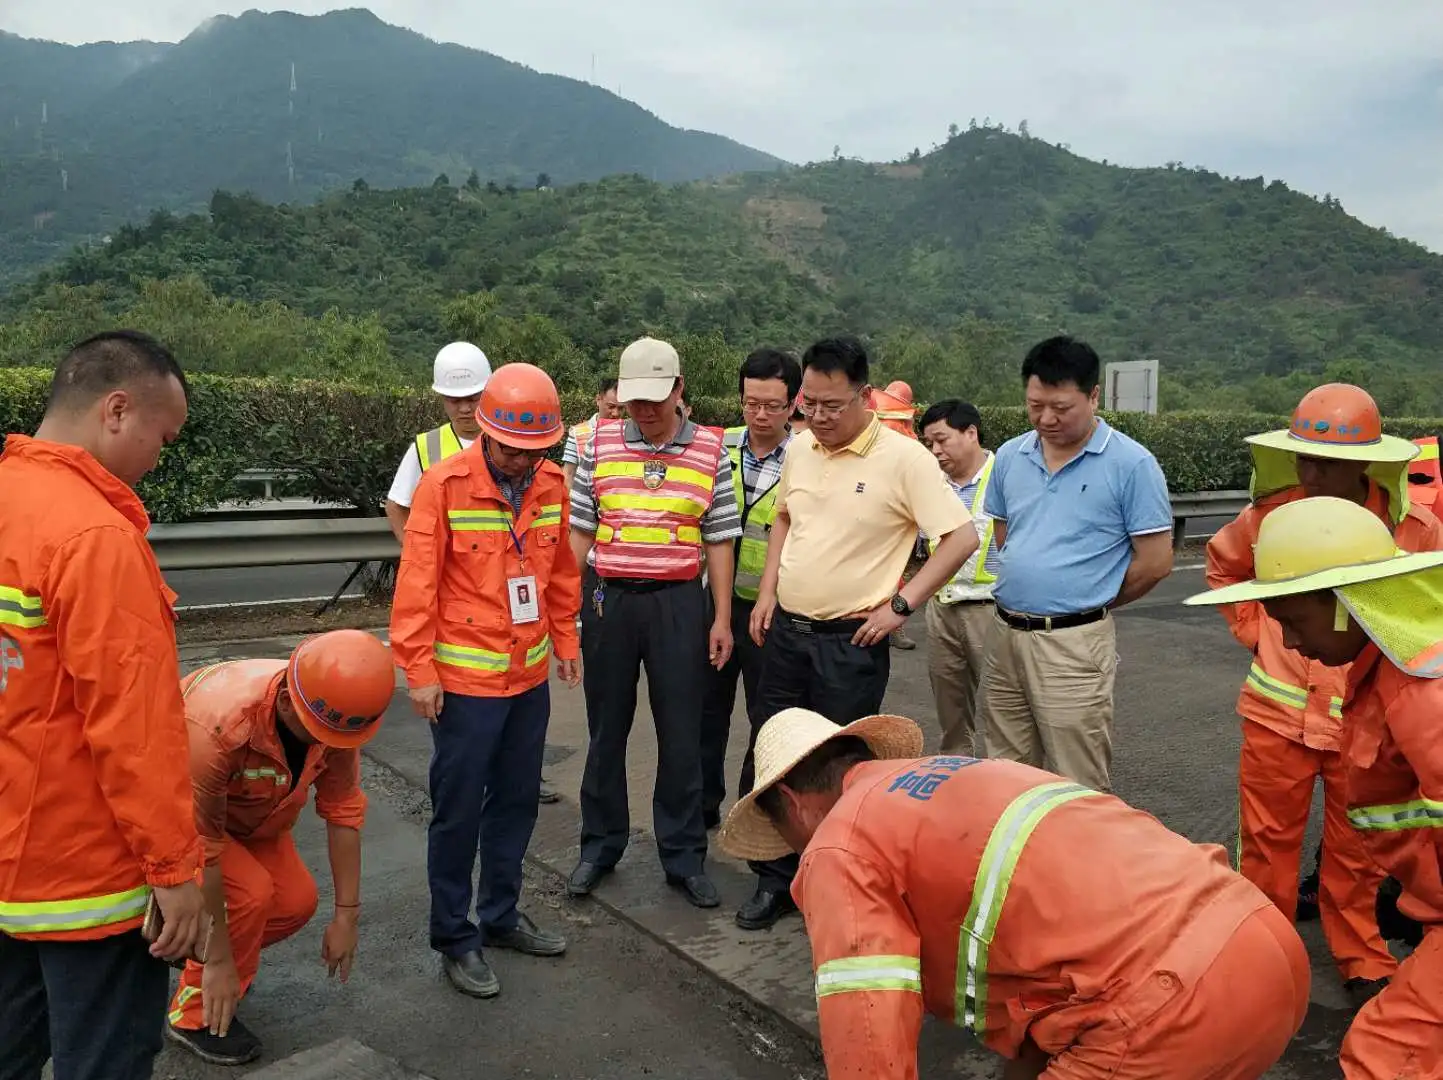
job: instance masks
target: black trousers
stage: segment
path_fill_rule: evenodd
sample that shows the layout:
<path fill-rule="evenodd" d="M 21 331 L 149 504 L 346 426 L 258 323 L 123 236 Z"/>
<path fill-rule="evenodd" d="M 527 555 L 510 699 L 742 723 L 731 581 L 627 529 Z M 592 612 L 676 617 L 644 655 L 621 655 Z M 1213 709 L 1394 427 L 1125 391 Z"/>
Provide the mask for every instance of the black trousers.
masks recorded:
<path fill-rule="evenodd" d="M 741 790 L 750 792 L 755 776 L 754 748 L 759 728 L 776 713 L 791 707 L 809 708 L 842 725 L 880 712 L 890 672 L 890 644 L 887 638 L 871 648 L 852 645 L 850 633 L 805 633 L 779 608 L 765 639 L 756 707 L 750 714 L 751 735 L 741 777 Z M 769 891 L 788 890 L 800 860 L 795 854 L 775 860 L 748 864 L 759 877 L 759 888 Z"/>
<path fill-rule="evenodd" d="M 731 625 L 735 647 L 727 664 L 719 671 L 709 666 L 708 685 L 702 708 L 702 736 L 701 751 L 703 782 L 703 808 L 705 817 L 716 817 L 726 796 L 725 762 L 739 675 L 742 684 L 746 709 L 749 717 L 757 701 L 761 672 L 762 650 L 750 637 L 749 622 L 755 603 L 733 596 Z M 708 619 L 714 618 L 714 609 L 708 599 Z M 738 798 L 749 790 L 749 785 L 739 788 Z"/>
<path fill-rule="evenodd" d="M 707 683 L 708 661 L 706 606 L 700 582 L 693 580 L 642 593 L 607 584 L 600 615 L 592 602 L 597 578 L 589 572 L 584 583 L 581 632 L 585 691 L 590 739 L 581 789 L 581 859 L 605 867 L 616 865 L 627 847 L 630 830 L 625 751 L 636 711 L 638 678 L 644 665 L 659 746 L 653 800 L 654 833 L 665 873 L 686 877 L 702 872 L 708 845 L 702 808 L 700 701 Z"/>
<path fill-rule="evenodd" d="M 160 1052 L 169 990 L 169 970 L 164 962 L 151 957 L 139 930 L 91 941 L 25 941 L 0 933 L 0 1080 L 39 1080 L 46 1062 L 53 1059 L 55 1080 L 150 1080 L 155 1056 Z"/>

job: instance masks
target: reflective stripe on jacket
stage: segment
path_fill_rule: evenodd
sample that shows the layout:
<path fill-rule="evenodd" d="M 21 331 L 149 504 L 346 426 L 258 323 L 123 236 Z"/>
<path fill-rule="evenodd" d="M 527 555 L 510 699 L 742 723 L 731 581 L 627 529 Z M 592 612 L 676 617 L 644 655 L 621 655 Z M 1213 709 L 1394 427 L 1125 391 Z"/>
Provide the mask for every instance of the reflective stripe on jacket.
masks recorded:
<path fill-rule="evenodd" d="M 983 513 L 986 492 L 995 462 L 995 455 L 988 451 L 985 463 L 980 473 L 969 511 L 979 536 L 979 547 L 938 592 L 936 597 L 943 605 L 990 594 L 990 590 L 982 591 L 978 586 L 989 586 L 996 581 L 996 574 L 987 570 L 987 556 L 994 540 L 995 520 Z M 928 539 L 928 552 L 935 553 L 939 540 Z"/>
<path fill-rule="evenodd" d="M 447 423 L 439 427 L 417 435 L 415 441 L 420 466 L 423 473 L 439 462 L 461 452 L 463 448 L 451 424 Z"/>
<path fill-rule="evenodd" d="M 1236 706 L 1240 715 L 1292 740 L 1315 749 L 1335 751 L 1341 746 L 1343 696 L 1347 673 L 1346 667 L 1331 667 L 1307 659 L 1283 645 L 1281 626 L 1267 616 L 1260 602 L 1227 606 L 1222 609 L 1235 637 L 1255 654 Z M 1262 520 L 1276 507 L 1305 497 L 1299 486 L 1261 498 L 1216 534 L 1208 543 L 1206 579 L 1209 589 L 1251 579 L 1254 575 L 1253 550 Z M 1426 509 L 1411 505 L 1394 528 L 1395 542 L 1403 549 L 1416 552 L 1443 549 L 1443 525 Z M 1377 482 L 1371 480 L 1367 506 L 1387 522 L 1389 500 Z"/>
<path fill-rule="evenodd" d="M 0 931 L 19 937 L 94 940 L 138 927 L 152 886 L 171 887 L 195 878 L 202 856 L 193 818 L 191 784 L 184 765 L 188 753 L 171 600 L 144 534 L 150 521 L 136 494 L 80 448 L 10 434 L 0 464 L 4 509 L 0 516 Z"/>
<path fill-rule="evenodd" d="M 1342 751 L 1347 773 L 1348 815 L 1374 862 L 1401 883 L 1403 892 L 1397 906 L 1408 916 L 1427 925 L 1443 924 L 1443 741 L 1438 736 L 1439 720 L 1443 715 L 1443 679 L 1411 676 L 1388 661 L 1371 642 L 1350 669 L 1344 707 L 1348 722 L 1344 729 Z"/>
<path fill-rule="evenodd" d="M 1022 764 L 940 756 L 918 760 L 865 762 L 847 773 L 843 794 L 809 843 L 793 886 L 812 946 L 823 1051 L 829 1077 L 916 1077 L 917 1041 L 925 1012 L 968 1029 L 999 1054 L 1014 1058 L 1026 1037 L 1051 1056 L 1066 1050 L 1088 1029 L 1111 1018 L 1116 1003 L 1154 978 L 1184 932 L 1194 961 L 1203 962 L 1249 914 L 1269 905 L 1265 895 L 1230 870 L 1222 847 L 1194 844 L 1119 800 Z"/>
<path fill-rule="evenodd" d="M 775 483 L 747 506 L 741 452 L 741 438 L 747 429 L 743 426 L 726 429 L 724 433 L 724 444 L 732 465 L 741 515 L 743 533 L 737 543 L 734 592 L 740 598 L 751 601 L 756 600 L 765 565 L 768 541 L 777 511 L 777 494 L 779 483 Z"/>
<path fill-rule="evenodd" d="M 580 608 L 580 576 L 568 539 L 569 509 L 562 470 L 550 460 L 539 464 L 516 517 L 491 475 L 484 456 L 483 440 L 425 473 L 407 522 L 391 620 L 391 649 L 412 688 L 440 683 L 447 692 L 490 697 L 514 696 L 547 681 L 550 652 L 562 659 L 576 659 L 580 653 L 575 620 Z M 534 576 L 539 619 L 513 625 L 507 580 Z"/>
<path fill-rule="evenodd" d="M 599 423 L 594 437 L 595 459 L 593 482 L 599 521 L 594 549 L 594 566 L 599 576 L 656 580 L 687 580 L 699 576 L 702 545 L 701 520 L 712 503 L 717 466 L 724 451 L 722 433 L 718 429 L 697 425 L 693 439 L 679 454 L 655 455 L 631 449 L 624 441 L 622 421 Z"/>
<path fill-rule="evenodd" d="M 285 679 L 286 659 L 248 659 L 213 664 L 194 671 L 182 681 L 190 739 L 190 764 L 195 793 L 195 821 L 204 845 L 207 864 L 216 865 L 228 840 L 267 840 L 293 829 L 315 786 L 317 812 L 327 823 L 359 829 L 363 825 L 368 801 L 360 786 L 358 749 L 336 749 L 317 744 L 309 747 L 301 776 L 292 776 L 276 728 L 276 697 Z"/>

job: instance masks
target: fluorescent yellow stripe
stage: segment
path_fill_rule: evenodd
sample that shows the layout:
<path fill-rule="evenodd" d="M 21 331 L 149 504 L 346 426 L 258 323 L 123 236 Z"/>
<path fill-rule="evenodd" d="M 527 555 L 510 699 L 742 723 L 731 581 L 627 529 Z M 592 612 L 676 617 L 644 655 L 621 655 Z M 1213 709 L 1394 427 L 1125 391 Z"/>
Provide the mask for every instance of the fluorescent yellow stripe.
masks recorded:
<path fill-rule="evenodd" d="M 815 991 L 818 998 L 844 993 L 880 991 L 901 991 L 922 993 L 921 962 L 919 957 L 899 955 L 866 955 L 838 959 L 824 963 L 818 969 L 815 982 Z"/>
<path fill-rule="evenodd" d="M 459 667 L 481 670 L 504 672 L 509 669 L 509 655 L 502 653 L 446 643 L 438 642 L 434 645 L 434 656 L 437 662 Z"/>
<path fill-rule="evenodd" d="M 17 903 L 0 901 L 0 930 L 9 933 L 51 933 L 92 928 L 126 921 L 139 916 L 143 913 L 150 894 L 148 885 L 127 891 L 71 900 Z"/>
<path fill-rule="evenodd" d="M 18 589 L 8 586 L 0 585 L 0 625 L 8 625 L 28 629 L 47 625 L 41 596 L 24 593 Z"/>
<path fill-rule="evenodd" d="M 1255 661 L 1251 666 L 1246 682 L 1256 692 L 1262 696 L 1289 707 L 1301 710 L 1307 707 L 1307 692 L 1303 688 L 1284 683 L 1267 674 Z"/>
<path fill-rule="evenodd" d="M 539 663 L 545 663 L 550 655 L 551 643 L 548 635 L 539 643 L 528 651 L 525 657 L 525 667 L 532 667 Z"/>
<path fill-rule="evenodd" d="M 707 505 L 689 498 L 629 492 L 605 495 L 598 500 L 599 509 L 603 512 L 622 510 L 635 510 L 659 513 L 668 513 L 699 519 L 706 513 Z"/>
<path fill-rule="evenodd" d="M 677 483 L 695 486 L 710 491 L 714 485 L 715 477 L 694 469 L 667 464 L 664 483 Z M 645 478 L 645 465 L 640 462 L 604 462 L 597 465 L 594 472 L 595 478 L 618 477 Z"/>
<path fill-rule="evenodd" d="M 1357 829 L 1367 831 L 1399 831 L 1418 828 L 1443 828 L 1443 802 L 1424 798 L 1403 803 L 1358 807 L 1348 810 L 1348 817 L 1351 824 Z"/>

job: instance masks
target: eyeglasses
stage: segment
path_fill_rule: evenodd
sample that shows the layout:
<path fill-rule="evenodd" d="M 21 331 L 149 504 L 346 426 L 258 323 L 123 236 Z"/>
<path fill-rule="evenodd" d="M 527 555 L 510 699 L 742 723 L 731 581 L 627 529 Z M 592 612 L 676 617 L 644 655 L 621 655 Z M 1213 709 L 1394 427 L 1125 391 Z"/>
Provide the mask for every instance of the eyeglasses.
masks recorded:
<path fill-rule="evenodd" d="M 742 402 L 742 410 L 747 413 L 777 415 L 788 412 L 790 408 L 789 402 L 759 401 L 747 399 Z"/>
<path fill-rule="evenodd" d="M 863 389 L 859 388 L 847 399 L 840 403 L 834 402 L 823 403 L 809 400 L 804 397 L 798 402 L 798 410 L 805 416 L 809 418 L 817 416 L 840 416 L 856 401 L 860 398 Z"/>

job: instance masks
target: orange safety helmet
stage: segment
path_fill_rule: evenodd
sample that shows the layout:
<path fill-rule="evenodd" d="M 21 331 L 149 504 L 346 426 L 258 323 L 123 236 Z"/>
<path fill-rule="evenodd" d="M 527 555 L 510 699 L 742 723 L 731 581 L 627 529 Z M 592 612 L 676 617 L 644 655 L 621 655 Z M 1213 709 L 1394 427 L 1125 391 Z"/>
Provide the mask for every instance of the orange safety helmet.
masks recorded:
<path fill-rule="evenodd" d="M 907 382 L 900 380 L 895 380 L 885 387 L 885 392 L 908 406 L 912 406 L 914 402 L 913 390 Z"/>
<path fill-rule="evenodd" d="M 554 383 L 544 370 L 534 365 L 518 362 L 501 366 L 492 375 L 482 392 L 476 415 L 477 421 L 484 434 L 505 445 L 520 449 L 546 449 L 558 442 L 565 434 L 558 392 Z"/>
<path fill-rule="evenodd" d="M 1330 383 L 1315 388 L 1304 395 L 1294 411 L 1289 429 L 1263 433 L 1245 439 L 1252 445 L 1310 456 L 1380 463 L 1403 463 L 1418 455 L 1418 447 L 1409 441 L 1383 433 L 1380 412 L 1373 398 L 1361 387 L 1343 383 Z"/>
<path fill-rule="evenodd" d="M 371 633 L 345 628 L 306 638 L 291 654 L 287 670 L 287 690 L 302 726 L 316 741 L 330 747 L 349 749 L 361 746 L 377 733 L 380 719 L 391 701 L 395 688 L 395 666 L 390 649 Z"/>

